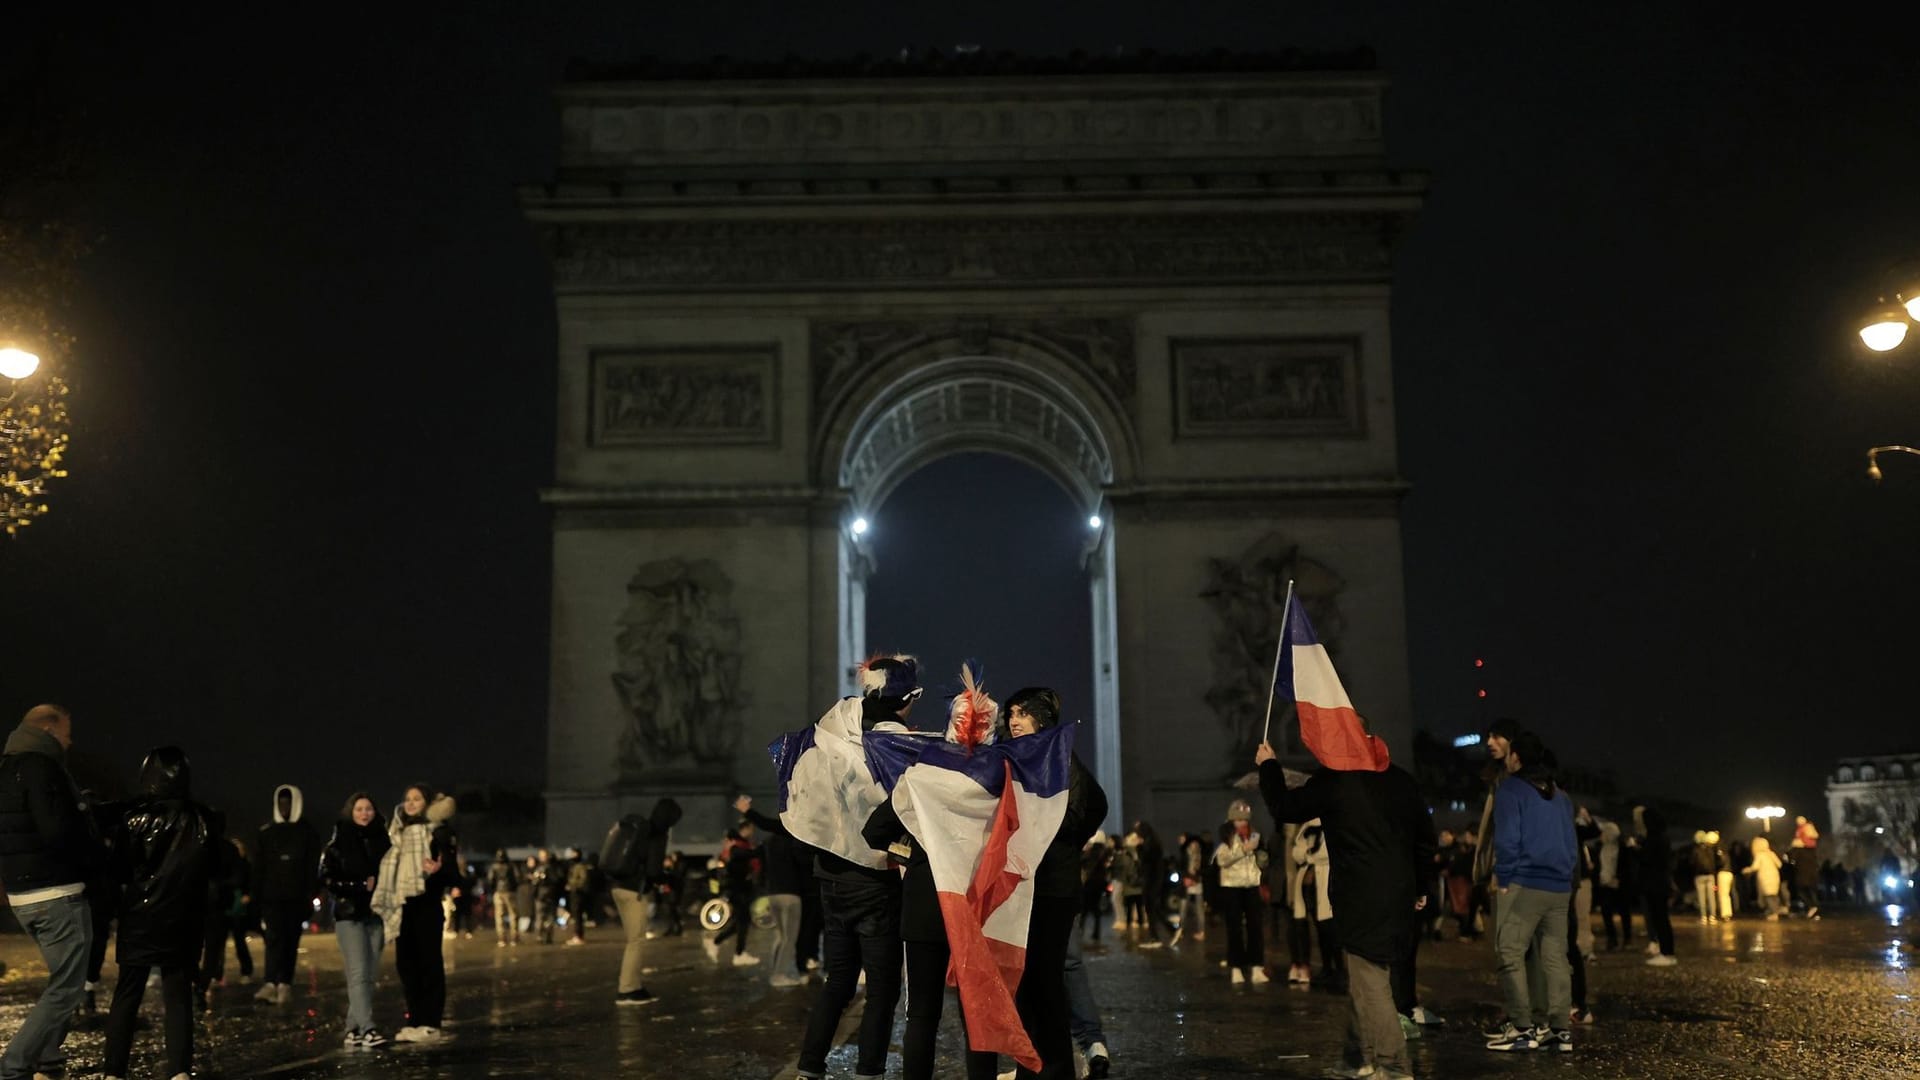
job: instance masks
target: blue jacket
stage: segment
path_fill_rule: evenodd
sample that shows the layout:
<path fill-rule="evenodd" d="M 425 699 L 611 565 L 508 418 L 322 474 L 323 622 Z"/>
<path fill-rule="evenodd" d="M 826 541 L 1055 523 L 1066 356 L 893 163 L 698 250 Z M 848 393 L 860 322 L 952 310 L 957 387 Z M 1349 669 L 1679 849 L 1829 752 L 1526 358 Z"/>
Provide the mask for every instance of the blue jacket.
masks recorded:
<path fill-rule="evenodd" d="M 1543 891 L 1564 893 L 1572 891 L 1579 864 L 1572 800 L 1556 786 L 1550 799 L 1528 780 L 1510 775 L 1496 788 L 1494 806 L 1495 873 L 1501 886 L 1519 885 Z"/>

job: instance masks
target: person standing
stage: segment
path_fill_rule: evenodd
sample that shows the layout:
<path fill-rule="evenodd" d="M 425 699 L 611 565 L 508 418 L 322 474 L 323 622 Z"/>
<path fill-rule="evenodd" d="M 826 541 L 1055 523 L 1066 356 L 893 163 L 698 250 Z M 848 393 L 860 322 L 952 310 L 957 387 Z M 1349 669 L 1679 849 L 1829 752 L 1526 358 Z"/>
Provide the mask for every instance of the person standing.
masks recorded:
<path fill-rule="evenodd" d="M 594 868 L 582 853 L 575 852 L 566 876 L 566 890 L 569 930 L 569 936 L 565 944 L 571 946 L 584 945 L 587 925 Z"/>
<path fill-rule="evenodd" d="M 548 848 L 540 848 L 531 875 L 533 894 L 533 933 L 541 944 L 549 945 L 553 944 L 560 898 L 564 889 L 565 873 Z"/>
<path fill-rule="evenodd" d="M 661 873 L 665 860 L 665 848 L 671 828 L 681 819 L 682 811 L 675 799 L 659 798 L 646 818 L 636 813 L 625 815 L 609 829 L 599 860 L 611 884 L 611 894 L 621 922 L 625 941 L 615 1000 L 618 1006 L 645 1006 L 657 1000 L 644 986 L 643 941 L 650 936 L 648 909 L 643 897 L 651 882 Z"/>
<path fill-rule="evenodd" d="M 210 859 L 203 951 L 196 980 L 196 990 L 208 1006 L 212 1006 L 214 989 L 224 984 L 225 955 L 229 938 L 234 934 L 234 910 L 238 899 L 245 888 L 245 869 L 236 844 L 224 840 L 213 846 Z M 250 959 L 242 947 L 240 958 L 244 965 L 243 972 L 250 972 Z"/>
<path fill-rule="evenodd" d="M 1166 895 L 1169 873 L 1164 849 L 1152 825 L 1144 820 L 1135 822 L 1134 830 L 1141 840 L 1137 850 L 1140 867 L 1140 902 L 1146 925 L 1153 938 L 1139 946 L 1144 949 L 1161 948 L 1174 939 L 1174 932 L 1167 908 Z"/>
<path fill-rule="evenodd" d="M 1596 865 L 1594 899 L 1600 911 L 1609 952 L 1632 944 L 1632 916 L 1623 885 L 1624 858 L 1628 853 L 1624 851 L 1618 824 L 1610 820 L 1600 820 L 1600 841 Z"/>
<path fill-rule="evenodd" d="M 1706 923 L 1718 922 L 1718 906 L 1715 897 L 1716 852 L 1705 830 L 1696 830 L 1690 852 L 1690 861 L 1699 921 Z"/>
<path fill-rule="evenodd" d="M 759 963 L 759 959 L 746 951 L 753 922 L 752 909 L 757 881 L 761 873 L 762 861 L 760 848 L 754 843 L 756 829 L 750 820 L 741 820 L 729 831 L 715 862 L 715 867 L 723 876 L 724 890 L 732 915 L 730 922 L 717 934 L 705 940 L 704 944 L 710 958 L 718 962 L 721 955 L 720 945 L 731 936 L 734 940 L 734 951 L 730 962 L 735 966 L 752 966 Z"/>
<path fill-rule="evenodd" d="M 485 881 L 496 932 L 496 948 L 505 948 L 510 944 L 516 946 L 520 943 L 519 912 L 516 900 L 516 892 L 519 887 L 519 874 L 504 848 L 496 849 L 486 872 Z"/>
<path fill-rule="evenodd" d="M 1633 807 L 1635 874 L 1638 882 L 1651 955 L 1646 963 L 1651 966 L 1674 966 L 1677 962 L 1670 913 L 1673 876 L 1671 862 L 1672 854 L 1664 816 L 1656 808 L 1642 804 Z"/>
<path fill-rule="evenodd" d="M 1290 968 L 1288 981 L 1290 985 L 1311 986 L 1313 979 L 1312 956 L 1315 932 L 1319 939 L 1323 983 L 1338 989 L 1340 980 L 1341 962 L 1333 922 L 1334 910 L 1330 900 L 1330 863 L 1322 821 L 1315 818 L 1294 824 L 1290 858 L 1295 868 L 1289 879 L 1288 888 L 1292 916 L 1288 929 Z"/>
<path fill-rule="evenodd" d="M 1179 841 L 1176 857 L 1179 861 L 1182 887 L 1182 897 L 1179 908 L 1179 922 L 1173 938 L 1175 945 L 1182 940 L 1204 941 L 1209 898 L 1205 888 L 1210 853 L 1203 837 L 1199 834 L 1183 834 Z M 1263 869 L 1270 863 L 1262 858 L 1261 863 Z M 1215 863 L 1214 872 L 1218 876 L 1218 867 Z"/>
<path fill-rule="evenodd" d="M 371 1002 L 384 943 L 384 923 L 371 907 L 381 859 L 392 844 L 371 794 L 359 791 L 349 797 L 322 852 L 321 879 L 332 898 L 332 911 L 337 942 L 342 954 L 349 1001 L 344 1044 L 348 1049 L 373 1049 L 389 1041 L 374 1025 Z"/>
<path fill-rule="evenodd" d="M 116 950 L 119 975 L 109 1011 L 103 1069 L 109 1080 L 126 1077 L 138 1013 L 150 973 L 158 967 L 164 1007 L 163 1026 L 167 1074 L 177 1080 L 191 1077 L 193 1021 L 192 982 L 203 945 L 208 884 L 217 845 L 225 844 L 222 824 L 216 815 L 191 799 L 191 770 L 186 754 L 177 747 L 165 746 L 149 752 L 140 769 L 139 794 L 119 823 L 113 843 L 114 859 L 124 887 Z"/>
<path fill-rule="evenodd" d="M 1813 848 L 1792 846 L 1803 844 L 1801 838 L 1797 835 L 1790 843 L 1790 851 L 1793 856 L 1793 892 L 1802 899 L 1805 917 L 1811 920 L 1819 921 L 1819 908 L 1817 850 Z"/>
<path fill-rule="evenodd" d="M 1781 908 L 1780 894 L 1782 861 L 1779 856 L 1771 850 L 1770 842 L 1763 836 L 1754 836 L 1750 843 L 1752 859 L 1744 872 L 1755 878 L 1757 896 L 1766 921 L 1779 921 Z"/>
<path fill-rule="evenodd" d="M 1544 747 L 1537 737 L 1525 731 L 1513 739 L 1507 756 L 1512 772 L 1495 791 L 1495 851 L 1499 914 L 1496 945 L 1508 1016 L 1501 1030 L 1487 1041 L 1487 1049 L 1498 1051 L 1545 1049 L 1571 1051 L 1572 1036 L 1566 1020 L 1573 1012 L 1571 974 L 1567 961 L 1570 898 L 1580 867 L 1572 802 L 1553 780 Z"/>
<path fill-rule="evenodd" d="M 1499 718 L 1491 722 L 1484 736 L 1489 759 L 1482 773 L 1487 786 L 1481 817 L 1476 833 L 1477 839 L 1472 870 L 1472 879 L 1476 897 L 1483 897 L 1487 912 L 1486 931 L 1497 940 L 1498 922 L 1501 915 L 1498 905 L 1498 882 L 1495 878 L 1495 834 L 1494 805 L 1496 792 L 1511 770 L 1507 758 L 1512 739 L 1521 732 L 1518 722 L 1509 718 Z"/>
<path fill-rule="evenodd" d="M 382 918 L 384 935 L 395 942 L 395 965 L 402 982 L 409 1023 L 397 1030 L 393 1041 L 430 1044 L 446 1040 L 443 1028 L 446 988 L 442 935 L 445 922 L 440 896 L 456 879 L 460 851 L 451 823 L 456 807 L 452 796 L 436 793 L 426 784 L 409 785 L 386 830 L 391 845 L 382 856 L 370 908 Z"/>
<path fill-rule="evenodd" d="M 34 941 L 48 970 L 48 985 L 0 1054 L 0 1080 L 21 1080 L 35 1075 L 37 1065 L 55 1058 L 84 997 L 96 923 L 86 895 L 86 881 L 105 860 L 89 809 L 67 770 L 66 756 L 72 742 L 72 716 L 62 707 L 42 704 L 28 711 L 17 728 L 9 734 L 0 761 L 0 874 L 14 918 Z"/>
<path fill-rule="evenodd" d="M 299 942 L 305 923 L 313 916 L 321 841 L 313 828 L 302 820 L 303 796 L 299 787 L 284 783 L 274 790 L 272 823 L 260 829 L 256 850 L 254 893 L 259 902 L 264 940 L 263 985 L 256 998 L 263 1001 L 285 1003 L 290 999 L 291 983 L 297 966 Z"/>
<path fill-rule="evenodd" d="M 1251 806 L 1244 800 L 1235 798 L 1229 806 L 1224 837 L 1211 856 L 1220 871 L 1220 910 L 1227 929 L 1227 960 L 1233 986 L 1249 982 L 1259 986 L 1270 981 L 1265 970 L 1264 945 L 1264 904 L 1260 895 L 1261 876 L 1269 857 L 1260 834 L 1251 828 Z"/>
<path fill-rule="evenodd" d="M 769 955 L 769 985 L 778 988 L 801 986 L 807 981 L 797 958 L 804 892 L 813 886 L 811 849 L 793 838 L 778 819 L 753 810 L 751 797 L 742 794 L 734 803 L 734 809 L 766 835 L 762 850 L 763 878 L 774 925 L 774 943 Z"/>

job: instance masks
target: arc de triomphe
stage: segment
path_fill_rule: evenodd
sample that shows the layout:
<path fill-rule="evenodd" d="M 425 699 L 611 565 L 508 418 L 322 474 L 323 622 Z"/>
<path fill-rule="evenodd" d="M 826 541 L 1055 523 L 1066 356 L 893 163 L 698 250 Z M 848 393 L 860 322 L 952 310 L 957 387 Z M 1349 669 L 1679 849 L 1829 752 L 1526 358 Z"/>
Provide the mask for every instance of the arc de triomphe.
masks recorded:
<path fill-rule="evenodd" d="M 1096 700 L 1069 706 L 1098 730 L 1096 770 L 1122 816 L 1182 829 L 1219 821 L 1231 780 L 1247 770 L 1264 708 L 1282 587 L 1295 577 L 1359 707 L 1404 755 L 1410 732 L 1389 322 L 1390 242 L 1420 204 L 1424 180 L 1387 169 L 1382 134 L 1383 77 L 1352 65 L 1256 63 L 1238 71 L 850 77 L 787 71 L 774 78 L 599 78 L 560 89 L 563 143 L 557 178 L 522 197 L 550 250 L 560 324 L 556 483 L 543 494 L 554 520 L 548 835 L 556 843 L 588 843 L 619 813 L 660 796 L 769 790 L 768 739 L 810 721 L 851 686 L 850 671 L 864 657 L 865 549 L 852 524 L 917 467 L 954 451 L 994 450 L 1038 466 L 1103 523 L 1087 544 L 1094 622 L 1060 631 L 1093 634 Z M 720 798 L 690 801 L 687 832 L 714 835 L 726 811 Z"/>

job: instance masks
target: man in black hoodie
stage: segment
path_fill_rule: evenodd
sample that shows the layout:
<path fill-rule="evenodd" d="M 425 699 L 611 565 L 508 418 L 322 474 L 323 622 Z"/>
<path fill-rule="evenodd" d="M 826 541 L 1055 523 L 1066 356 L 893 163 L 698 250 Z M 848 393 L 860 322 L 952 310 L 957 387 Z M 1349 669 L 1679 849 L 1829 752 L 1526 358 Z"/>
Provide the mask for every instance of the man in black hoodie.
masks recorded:
<path fill-rule="evenodd" d="M 298 945 L 305 922 L 312 917 L 317 890 L 321 841 L 317 832 L 302 820 L 303 798 L 300 788 L 281 784 L 274 792 L 273 823 L 260 828 L 255 875 L 255 897 L 259 901 L 263 935 L 265 939 L 264 984 L 256 999 L 284 1004 L 290 997 L 290 984 L 297 965 Z"/>
<path fill-rule="evenodd" d="M 648 817 L 628 813 L 610 829 L 599 860 L 608 880 L 626 939 L 615 1003 L 630 1006 L 648 1005 L 656 1000 L 643 983 L 643 946 L 649 921 L 644 895 L 650 883 L 662 873 L 670 830 L 683 815 L 680 806 L 671 798 L 658 799 Z"/>
<path fill-rule="evenodd" d="M 83 996 L 94 925 L 84 892 L 85 881 L 103 853 L 78 790 L 66 769 L 66 753 L 71 744 L 72 720 L 66 709 L 45 704 L 31 709 L 7 739 L 0 763 L 0 873 L 13 914 L 38 947 L 49 971 L 49 985 L 0 1056 L 0 1079 L 30 1078 L 41 1061 L 54 1059 Z"/>

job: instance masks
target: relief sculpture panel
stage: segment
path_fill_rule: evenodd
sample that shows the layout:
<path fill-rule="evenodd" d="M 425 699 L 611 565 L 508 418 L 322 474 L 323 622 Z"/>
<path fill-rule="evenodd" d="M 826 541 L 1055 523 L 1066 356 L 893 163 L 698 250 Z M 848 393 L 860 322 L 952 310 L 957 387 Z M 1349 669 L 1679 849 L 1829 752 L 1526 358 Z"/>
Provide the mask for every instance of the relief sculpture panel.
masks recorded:
<path fill-rule="evenodd" d="M 1358 339 L 1177 339 L 1172 342 L 1176 438 L 1239 438 L 1357 436 L 1364 434 Z"/>
<path fill-rule="evenodd" d="M 597 350 L 591 357 L 590 443 L 595 447 L 673 444 L 771 444 L 777 440 L 777 347 L 770 345 L 689 348 L 630 348 Z"/>
<path fill-rule="evenodd" d="M 672 771 L 724 773 L 739 747 L 742 732 L 741 713 L 747 701 L 741 687 L 741 627 L 733 607 L 733 582 L 714 560 L 665 559 L 641 564 L 627 585 L 628 600 L 615 639 L 619 667 L 610 676 L 628 719 L 616 747 L 621 781 L 630 783 Z"/>

